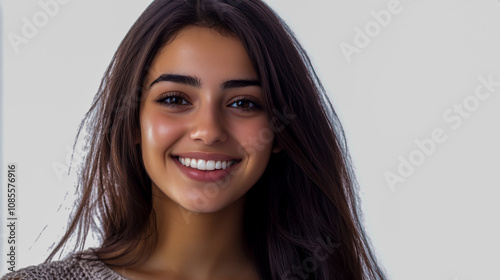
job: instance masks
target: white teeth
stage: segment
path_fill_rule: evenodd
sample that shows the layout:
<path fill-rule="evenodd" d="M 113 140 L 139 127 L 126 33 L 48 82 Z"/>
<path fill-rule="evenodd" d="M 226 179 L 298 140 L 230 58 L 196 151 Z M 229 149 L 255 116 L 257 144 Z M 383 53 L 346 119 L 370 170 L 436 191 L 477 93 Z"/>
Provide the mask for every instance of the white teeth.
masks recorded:
<path fill-rule="evenodd" d="M 206 161 L 201 159 L 197 161 L 197 169 L 202 170 L 206 170 Z"/>
<path fill-rule="evenodd" d="M 209 160 L 208 162 L 207 160 L 206 166 L 206 170 L 214 170 L 216 167 L 216 162 L 214 161 Z"/>
<path fill-rule="evenodd" d="M 199 160 L 187 158 L 178 157 L 179 162 L 185 166 L 196 169 L 201 170 L 206 170 L 225 169 L 231 166 L 237 162 L 235 160 L 225 161 L 206 160 L 200 159 Z"/>

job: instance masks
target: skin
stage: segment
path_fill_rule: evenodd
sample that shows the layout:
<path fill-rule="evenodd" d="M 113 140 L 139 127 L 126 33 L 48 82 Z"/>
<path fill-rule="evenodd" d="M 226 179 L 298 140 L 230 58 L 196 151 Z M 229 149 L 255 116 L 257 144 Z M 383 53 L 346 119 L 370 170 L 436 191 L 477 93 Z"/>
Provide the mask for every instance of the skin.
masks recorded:
<path fill-rule="evenodd" d="M 225 36 L 211 29 L 199 27 L 187 27 L 179 32 L 175 38 L 161 49 L 153 63 L 144 85 L 147 89 L 141 105 L 140 120 L 141 130 L 140 141 L 145 168 L 152 181 L 153 205 L 157 219 L 159 240 L 151 256 L 139 265 L 115 270 L 130 279 L 259 279 L 255 267 L 244 249 L 242 224 L 245 195 L 260 177 L 266 168 L 271 153 L 281 151 L 278 146 L 273 145 L 273 136 L 264 104 L 262 89 L 257 85 L 249 85 L 230 88 L 222 88 L 223 83 L 230 80 L 259 80 L 242 43 L 235 37 Z M 241 160 L 224 180 L 214 183 L 201 182 L 190 178 L 181 172 L 171 155 L 186 152 L 204 152 L 230 155 Z M 153 82 L 164 73 L 196 77 L 202 84 L 197 86 L 170 81 Z M 175 94 L 181 96 L 165 98 L 165 94 Z M 240 108 L 255 108 L 245 112 Z M 241 97 L 249 100 L 236 102 Z"/>

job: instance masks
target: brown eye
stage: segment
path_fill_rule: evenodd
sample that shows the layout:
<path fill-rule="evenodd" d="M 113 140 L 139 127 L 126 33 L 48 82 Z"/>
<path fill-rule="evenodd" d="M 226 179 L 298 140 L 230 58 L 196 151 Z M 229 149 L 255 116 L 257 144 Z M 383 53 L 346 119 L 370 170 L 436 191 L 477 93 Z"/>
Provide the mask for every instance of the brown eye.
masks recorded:
<path fill-rule="evenodd" d="M 237 108 L 238 109 L 244 111 L 253 111 L 257 110 L 261 108 L 260 105 L 258 105 L 256 101 L 251 100 L 247 98 L 241 98 L 230 104 L 229 107 Z"/>
<path fill-rule="evenodd" d="M 172 96 L 164 99 L 164 101 L 165 103 L 178 105 L 187 104 L 187 102 L 181 97 L 176 96 Z"/>
<path fill-rule="evenodd" d="M 162 105 L 169 107 L 175 107 L 179 106 L 190 105 L 190 103 L 184 98 L 180 95 L 176 94 L 170 94 L 172 95 L 161 96 L 155 101 L 159 103 Z"/>
<path fill-rule="evenodd" d="M 242 108 L 250 108 L 251 106 L 255 106 L 250 101 L 246 100 L 239 100 L 235 102 L 237 107 Z"/>

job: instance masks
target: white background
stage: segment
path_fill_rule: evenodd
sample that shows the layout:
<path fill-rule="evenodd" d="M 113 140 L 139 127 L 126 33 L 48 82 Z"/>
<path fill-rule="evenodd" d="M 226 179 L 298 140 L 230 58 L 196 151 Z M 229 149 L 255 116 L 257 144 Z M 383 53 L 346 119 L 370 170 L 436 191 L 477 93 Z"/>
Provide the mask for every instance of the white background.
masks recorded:
<path fill-rule="evenodd" d="M 500 87 L 472 107 L 479 76 L 500 82 L 500 2 L 496 0 L 351 1 L 345 0 L 301 1 L 267 0 L 292 28 L 310 56 L 344 126 L 361 188 L 366 227 L 379 257 L 390 279 L 464 280 L 469 279 L 500 279 L 497 267 L 500 262 L 500 177 Z M 69 0 L 26 43 L 19 45 L 16 53 L 7 33 L 22 35 L 23 17 L 33 22 L 33 16 L 43 11 L 37 0 L 1 0 L 2 28 L 3 105 L 1 109 L 2 130 L 1 225 L 5 225 L 6 165 L 11 162 L 18 163 L 18 217 L 17 246 L 18 267 L 41 263 L 45 259 L 49 248 L 62 233 L 72 201 L 73 178 L 53 168 L 66 166 L 78 125 L 98 88 L 103 73 L 121 39 L 150 1 L 95 1 Z M 414 167 L 413 173 L 391 187 L 384 176 L 389 172 L 397 175 L 402 160 L 421 153 L 415 141 L 430 138 L 434 129 L 442 129 L 446 141 L 440 143 Z M 460 126 L 442 116 L 456 104 L 462 104 L 465 100 L 471 109 Z M 372 37 L 351 56 L 344 55 L 339 45 L 349 44 L 356 48 L 357 28 L 364 30 L 368 25 Z M 377 30 L 373 13 L 387 8 L 390 2 L 400 5 L 385 26 Z M 0 276 L 6 272 L 6 227 L 2 226 Z"/>

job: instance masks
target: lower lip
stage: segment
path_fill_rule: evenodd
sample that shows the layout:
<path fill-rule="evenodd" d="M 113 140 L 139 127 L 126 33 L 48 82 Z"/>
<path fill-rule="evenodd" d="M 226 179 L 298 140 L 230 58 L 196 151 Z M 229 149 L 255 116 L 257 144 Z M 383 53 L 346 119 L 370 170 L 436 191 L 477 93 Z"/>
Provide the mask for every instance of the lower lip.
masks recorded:
<path fill-rule="evenodd" d="M 205 182 L 212 182 L 220 180 L 229 175 L 230 175 L 231 171 L 240 163 L 236 163 L 225 169 L 217 169 L 209 171 L 205 170 L 206 171 L 187 167 L 180 163 L 177 157 L 172 158 L 181 171 L 188 177 L 194 180 Z"/>

